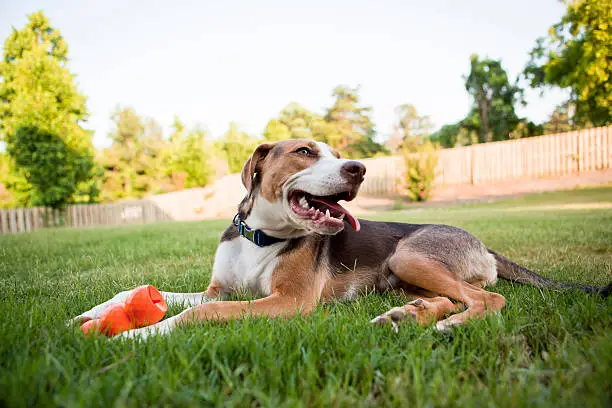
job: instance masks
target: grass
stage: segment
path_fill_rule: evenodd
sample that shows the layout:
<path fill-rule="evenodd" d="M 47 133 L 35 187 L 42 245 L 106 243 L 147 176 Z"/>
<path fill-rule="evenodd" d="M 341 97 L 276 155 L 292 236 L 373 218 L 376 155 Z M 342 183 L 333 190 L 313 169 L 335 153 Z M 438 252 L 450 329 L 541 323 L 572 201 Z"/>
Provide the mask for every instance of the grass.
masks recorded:
<path fill-rule="evenodd" d="M 384 327 L 370 327 L 369 319 L 406 301 L 399 295 L 373 294 L 354 301 L 319 306 L 313 315 L 285 320 L 251 319 L 221 323 L 201 323 L 143 343 L 82 337 L 78 331 L 66 328 L 63 322 L 120 291 L 148 282 L 163 290 L 199 291 L 207 285 L 219 235 L 229 221 L 213 221 L 74 230 L 50 230 L 0 238 L 0 406 L 140 406 L 151 405 L 196 406 L 375 406 L 610 406 L 612 399 L 612 300 L 574 292 L 553 292 L 502 282 L 493 289 L 505 295 L 509 303 L 501 314 L 467 324 L 446 335 L 430 328 L 403 325 L 397 334 Z M 612 208 L 612 187 L 533 195 L 494 203 L 385 213 L 372 218 L 383 220 L 447 223 L 463 227 L 481 238 L 491 248 L 547 276 L 558 279 L 604 285 L 612 280 Z"/>

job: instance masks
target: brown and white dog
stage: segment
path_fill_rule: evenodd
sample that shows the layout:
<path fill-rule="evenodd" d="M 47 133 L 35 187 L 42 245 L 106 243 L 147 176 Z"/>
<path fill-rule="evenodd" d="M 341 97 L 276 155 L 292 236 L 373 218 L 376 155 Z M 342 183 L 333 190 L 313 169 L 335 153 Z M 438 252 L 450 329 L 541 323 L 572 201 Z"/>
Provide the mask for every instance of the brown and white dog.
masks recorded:
<path fill-rule="evenodd" d="M 373 319 L 373 323 L 396 325 L 403 320 L 424 324 L 436 323 L 436 327 L 442 330 L 502 309 L 507 303 L 502 295 L 484 290 L 484 286 L 494 284 L 498 277 L 542 287 L 553 288 L 576 286 L 588 292 L 599 292 L 601 288 L 554 282 L 512 262 L 490 250 L 479 240 L 464 230 L 447 225 L 424 225 L 358 220 L 337 202 L 355 198 L 366 171 L 364 164 L 343 158 L 326 144 L 308 140 L 292 140 L 260 145 L 243 167 L 242 181 L 247 190 L 235 220 L 223 234 L 217 250 L 210 284 L 204 293 L 162 293 L 168 303 L 187 305 L 188 309 L 155 325 L 122 333 L 124 337 L 143 336 L 155 333 L 166 333 L 183 322 L 232 319 L 244 316 L 287 316 L 310 313 L 319 302 L 353 298 L 367 291 L 400 290 L 414 300 L 401 307 L 397 307 Z M 79 322 L 98 317 L 110 303 L 123 301 L 129 292 L 121 292 L 112 299 L 75 318 Z M 259 299 L 252 301 L 222 301 L 228 294 L 245 288 Z"/>

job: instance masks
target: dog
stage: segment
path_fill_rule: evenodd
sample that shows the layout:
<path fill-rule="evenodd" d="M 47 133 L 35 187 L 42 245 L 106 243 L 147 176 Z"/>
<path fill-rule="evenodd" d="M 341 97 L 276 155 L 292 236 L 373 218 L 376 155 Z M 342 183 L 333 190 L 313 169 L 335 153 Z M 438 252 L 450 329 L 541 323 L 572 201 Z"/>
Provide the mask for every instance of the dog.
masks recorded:
<path fill-rule="evenodd" d="M 366 168 L 361 162 L 342 158 L 338 152 L 323 143 L 310 140 L 289 140 L 259 145 L 242 168 L 241 179 L 247 192 L 232 223 L 222 235 L 215 257 L 211 281 L 204 293 L 162 293 L 167 303 L 188 306 L 184 311 L 154 325 L 124 332 L 122 338 L 167 333 L 181 323 L 239 318 L 246 315 L 276 317 L 310 313 L 321 302 L 352 299 L 366 292 L 396 290 L 405 293 L 410 301 L 406 305 L 394 308 L 373 319 L 372 323 L 396 327 L 400 321 L 409 321 L 424 325 L 435 324 L 436 329 L 447 330 L 466 321 L 499 311 L 507 304 L 503 295 L 483 289 L 500 278 L 544 288 L 576 287 L 587 292 L 610 293 L 610 286 L 602 288 L 553 281 L 517 264 L 487 248 L 479 239 L 458 227 L 430 224 L 412 224 L 358 220 L 338 202 L 354 200 L 364 179 Z M 73 319 L 80 323 L 100 316 L 110 303 L 125 301 L 127 291 Z M 253 301 L 224 301 L 229 294 L 245 289 L 258 298 Z"/>

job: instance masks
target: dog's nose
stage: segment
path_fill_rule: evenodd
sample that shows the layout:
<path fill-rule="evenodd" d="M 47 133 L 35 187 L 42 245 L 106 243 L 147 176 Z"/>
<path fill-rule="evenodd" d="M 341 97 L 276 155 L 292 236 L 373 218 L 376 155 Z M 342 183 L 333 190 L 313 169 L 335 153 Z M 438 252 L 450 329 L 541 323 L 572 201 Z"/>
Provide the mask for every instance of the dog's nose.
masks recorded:
<path fill-rule="evenodd" d="M 366 172 L 366 167 L 361 163 L 357 161 L 349 161 L 344 163 L 341 169 L 341 172 L 344 177 L 348 179 L 362 181 L 364 176 Z"/>

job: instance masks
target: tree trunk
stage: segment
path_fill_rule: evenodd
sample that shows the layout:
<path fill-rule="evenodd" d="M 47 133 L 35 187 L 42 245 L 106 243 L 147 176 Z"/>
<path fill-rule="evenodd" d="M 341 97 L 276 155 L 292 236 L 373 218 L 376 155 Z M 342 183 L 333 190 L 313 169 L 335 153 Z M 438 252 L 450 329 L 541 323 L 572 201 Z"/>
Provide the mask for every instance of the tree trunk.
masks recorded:
<path fill-rule="evenodd" d="M 481 97 L 479 99 L 480 114 L 481 124 L 481 128 L 483 135 L 483 139 L 485 143 L 490 142 L 489 125 L 488 120 L 488 102 L 486 96 L 481 93 Z"/>

